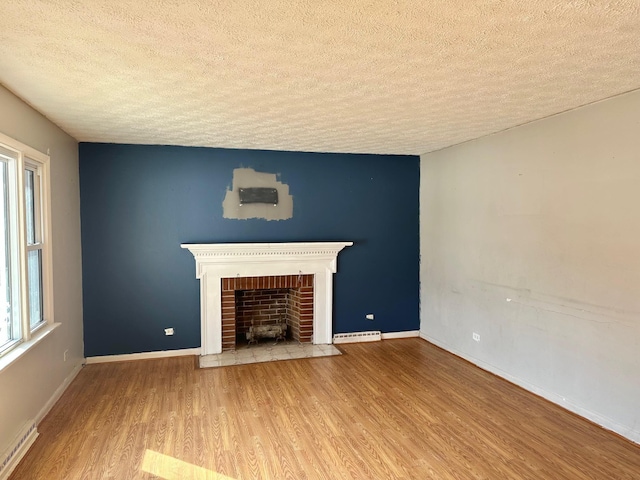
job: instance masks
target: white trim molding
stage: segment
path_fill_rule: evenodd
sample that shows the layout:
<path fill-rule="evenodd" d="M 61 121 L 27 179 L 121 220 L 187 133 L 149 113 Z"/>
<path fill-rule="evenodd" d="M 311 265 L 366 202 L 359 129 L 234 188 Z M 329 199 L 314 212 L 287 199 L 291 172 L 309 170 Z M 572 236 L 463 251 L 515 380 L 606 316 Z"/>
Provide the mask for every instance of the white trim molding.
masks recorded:
<path fill-rule="evenodd" d="M 82 359 L 78 359 L 78 363 L 74 367 L 70 374 L 66 377 L 60 386 L 56 390 L 44 406 L 38 413 L 35 420 L 38 425 L 51 410 L 53 407 L 62 396 L 74 379 L 75 379 L 82 369 L 83 365 Z"/>
<path fill-rule="evenodd" d="M 381 331 L 362 331 L 360 332 L 341 333 L 333 335 L 333 343 L 336 344 L 355 343 L 370 342 L 381 341 Z"/>
<path fill-rule="evenodd" d="M 14 440 L 0 457 L 0 480 L 4 480 L 8 479 L 10 475 L 33 444 L 38 436 L 36 421 L 32 420 L 26 423 Z"/>
<path fill-rule="evenodd" d="M 366 331 L 345 333 L 335 334 L 333 337 L 333 343 L 336 344 L 370 342 L 374 341 L 398 339 L 419 337 L 421 333 L 417 330 L 413 331 L 390 332 L 386 333 L 378 331 Z"/>
<path fill-rule="evenodd" d="M 5 368 L 27 350 L 19 348 L 25 344 L 27 349 L 34 345 L 54 328 L 53 283 L 53 264 L 51 222 L 50 156 L 43 153 L 5 135 L 0 132 L 0 157 L 6 170 L 4 183 L 5 189 L 7 216 L 8 234 L 6 247 L 9 260 L 4 267 L 10 277 L 12 329 L 9 340 L 3 347 L 0 357 L 8 356 L 9 361 L 0 361 L 0 369 Z M 39 252 L 40 264 L 40 277 L 41 310 L 37 318 L 30 313 L 29 292 L 29 264 L 28 260 L 30 252 Z M 27 172 L 32 175 L 32 187 L 29 200 L 25 182 Z M 31 220 L 27 221 L 28 213 L 28 200 L 32 201 Z M 27 237 L 28 222 L 32 228 L 31 238 Z M 12 349 L 16 349 L 19 354 L 11 356 Z M 46 330 L 46 334 L 38 335 L 40 330 Z"/>
<path fill-rule="evenodd" d="M 420 333 L 419 329 L 414 331 L 408 331 L 381 333 L 382 340 L 395 339 L 410 338 L 419 337 Z"/>
<path fill-rule="evenodd" d="M 160 351 L 144 352 L 140 353 L 112 355 L 88 357 L 85 360 L 86 364 L 92 364 L 116 362 L 137 360 L 152 359 L 165 358 L 183 356 L 198 356 L 201 352 L 201 348 L 193 348 L 189 349 L 183 349 Z"/>
<path fill-rule="evenodd" d="M 218 354 L 222 352 L 222 305 L 221 282 L 223 278 L 275 276 L 306 274 L 314 274 L 314 301 L 313 344 L 332 344 L 333 275 L 337 270 L 337 254 L 346 247 L 353 245 L 353 242 L 296 242 L 294 243 L 249 243 L 227 244 L 182 244 L 181 248 L 188 249 L 194 256 L 196 263 L 196 276 L 200 281 L 201 311 L 201 355 Z"/>
<path fill-rule="evenodd" d="M 62 324 L 60 323 L 52 323 L 43 326 L 34 333 L 30 339 L 21 343 L 0 357 L 0 372 L 8 367 L 15 362 L 38 344 L 52 332 Z"/>

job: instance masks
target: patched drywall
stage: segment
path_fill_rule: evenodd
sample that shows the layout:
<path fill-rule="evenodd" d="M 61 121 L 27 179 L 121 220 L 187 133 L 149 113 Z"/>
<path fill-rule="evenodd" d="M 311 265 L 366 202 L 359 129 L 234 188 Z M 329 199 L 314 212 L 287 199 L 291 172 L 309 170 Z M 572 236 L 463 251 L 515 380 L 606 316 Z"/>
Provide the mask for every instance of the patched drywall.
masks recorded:
<path fill-rule="evenodd" d="M 473 362 L 640 444 L 640 270 L 639 159 L 640 92 L 633 93 L 421 157 L 421 334 L 425 338 Z"/>
<path fill-rule="evenodd" d="M 289 193 L 289 186 L 279 181 L 276 174 L 261 172 L 257 172 L 251 168 L 235 168 L 233 172 L 232 188 L 228 189 L 223 202 L 223 217 L 230 219 L 247 219 L 256 218 L 268 220 L 284 220 L 292 218 L 293 214 L 293 198 Z M 261 187 L 275 188 L 278 192 L 278 205 L 257 203 L 240 205 L 239 194 L 239 188 L 254 188 Z"/>

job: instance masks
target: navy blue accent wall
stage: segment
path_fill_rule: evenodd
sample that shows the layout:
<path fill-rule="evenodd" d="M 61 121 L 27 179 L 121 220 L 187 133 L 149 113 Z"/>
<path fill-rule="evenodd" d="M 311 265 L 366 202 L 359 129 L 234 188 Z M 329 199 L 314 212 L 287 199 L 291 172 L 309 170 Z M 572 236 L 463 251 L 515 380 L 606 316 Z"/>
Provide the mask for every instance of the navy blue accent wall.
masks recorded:
<path fill-rule="evenodd" d="M 200 343 L 199 281 L 195 277 L 195 262 L 190 252 L 180 248 L 180 243 L 328 241 L 355 241 L 354 246 L 345 248 L 338 256 L 338 272 L 334 279 L 334 333 L 374 330 L 389 332 L 419 330 L 419 157 L 234 150 L 204 148 L 80 143 L 80 162 L 85 356 L 95 356 L 198 347 Z M 233 169 L 243 167 L 279 175 L 279 180 L 289 185 L 294 204 L 293 219 L 277 221 L 223 219 L 222 203 L 233 176 Z M 166 327 L 175 327 L 174 337 L 163 335 Z M 375 313 L 375 321 L 365 320 L 366 313 Z"/>

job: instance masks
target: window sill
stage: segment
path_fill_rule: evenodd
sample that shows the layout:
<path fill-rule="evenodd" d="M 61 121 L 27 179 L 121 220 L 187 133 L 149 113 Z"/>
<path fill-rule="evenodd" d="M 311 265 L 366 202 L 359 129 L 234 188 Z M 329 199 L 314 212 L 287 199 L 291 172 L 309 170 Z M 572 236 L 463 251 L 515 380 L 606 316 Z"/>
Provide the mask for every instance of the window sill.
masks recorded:
<path fill-rule="evenodd" d="M 59 323 L 53 323 L 42 327 L 35 333 L 29 341 L 20 343 L 15 347 L 10 350 L 1 357 L 0 358 L 0 372 L 6 369 L 39 343 L 61 324 Z"/>

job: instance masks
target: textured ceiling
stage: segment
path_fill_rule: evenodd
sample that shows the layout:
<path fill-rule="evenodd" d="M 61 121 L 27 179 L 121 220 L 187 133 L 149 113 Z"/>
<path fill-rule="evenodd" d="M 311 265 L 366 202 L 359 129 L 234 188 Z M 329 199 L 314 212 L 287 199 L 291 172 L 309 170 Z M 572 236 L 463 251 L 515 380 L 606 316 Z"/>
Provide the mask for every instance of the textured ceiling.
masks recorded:
<path fill-rule="evenodd" d="M 210 146 L 215 147 L 358 153 L 421 154 L 498 131 L 640 87 L 640 1 L 563 1 L 449 0 L 445 1 L 389 0 L 265 0 L 205 1 L 113 0 L 40 1 L 4 0 L 0 6 L 0 82 L 80 141 Z"/>

